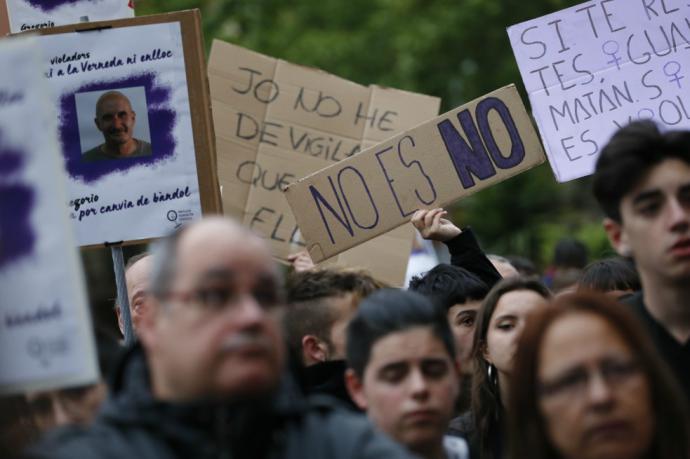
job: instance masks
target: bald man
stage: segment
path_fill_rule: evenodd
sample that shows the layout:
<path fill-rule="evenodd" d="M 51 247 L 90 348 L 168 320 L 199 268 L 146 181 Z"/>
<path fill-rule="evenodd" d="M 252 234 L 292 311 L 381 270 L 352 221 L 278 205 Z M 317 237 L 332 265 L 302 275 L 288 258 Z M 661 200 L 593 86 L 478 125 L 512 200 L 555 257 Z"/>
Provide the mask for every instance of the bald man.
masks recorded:
<path fill-rule="evenodd" d="M 285 353 L 280 324 L 285 305 L 280 276 L 265 241 L 234 222 L 217 216 L 193 223 L 160 242 L 154 255 L 150 279 L 150 301 L 137 330 L 140 342 L 129 350 L 121 363 L 108 399 L 94 423 L 86 428 L 67 428 L 47 434 L 42 443 L 26 454 L 26 459 L 100 459 L 123 458 L 159 459 L 206 458 L 264 459 L 413 459 L 403 448 L 375 431 L 365 418 L 343 410 L 328 398 L 304 399 L 285 372 Z"/>
<path fill-rule="evenodd" d="M 150 301 L 150 277 L 153 266 L 153 260 L 150 253 L 145 252 L 134 256 L 129 259 L 125 267 L 125 275 L 130 313 L 131 320 L 135 335 L 137 330 Z M 117 316 L 118 324 L 121 334 L 125 335 L 124 317 L 123 317 L 120 305 L 116 302 L 115 311 Z"/>
<path fill-rule="evenodd" d="M 129 99 L 122 93 L 118 91 L 108 91 L 100 96 L 96 105 L 96 116 L 94 120 L 97 128 L 101 131 L 104 137 L 104 143 L 85 152 L 83 156 L 83 161 L 90 162 L 111 159 L 116 159 L 148 156 L 152 153 L 150 143 L 133 137 L 136 119 L 136 114 L 132 109 Z"/>

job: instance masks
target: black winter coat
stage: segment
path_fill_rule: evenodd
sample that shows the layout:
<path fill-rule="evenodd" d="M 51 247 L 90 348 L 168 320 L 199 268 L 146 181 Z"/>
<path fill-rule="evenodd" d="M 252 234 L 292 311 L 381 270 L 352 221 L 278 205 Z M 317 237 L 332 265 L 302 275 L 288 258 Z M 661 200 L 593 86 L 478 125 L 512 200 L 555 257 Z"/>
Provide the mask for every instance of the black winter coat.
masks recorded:
<path fill-rule="evenodd" d="M 127 354 L 124 366 L 113 386 L 113 391 L 93 425 L 88 428 L 72 427 L 58 430 L 45 437 L 41 443 L 27 451 L 25 457 L 35 459 L 218 459 L 307 459 L 312 458 L 345 459 L 380 459 L 393 458 L 410 459 L 414 457 L 397 444 L 375 432 L 365 416 L 339 409 L 329 398 L 306 400 L 285 383 L 275 396 L 262 400 L 222 404 L 209 401 L 185 404 L 165 402 L 152 397 L 148 380 L 148 372 L 143 352 L 140 347 L 136 347 Z"/>

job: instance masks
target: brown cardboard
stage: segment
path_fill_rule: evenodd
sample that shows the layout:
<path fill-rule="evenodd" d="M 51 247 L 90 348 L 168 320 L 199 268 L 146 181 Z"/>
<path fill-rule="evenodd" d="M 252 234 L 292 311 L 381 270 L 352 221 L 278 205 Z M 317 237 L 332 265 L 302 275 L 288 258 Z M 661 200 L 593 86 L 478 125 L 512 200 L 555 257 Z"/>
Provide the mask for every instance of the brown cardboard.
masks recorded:
<path fill-rule="evenodd" d="M 0 38 L 4 37 L 10 33 L 9 19 L 7 7 L 6 0 L 0 0 Z"/>
<path fill-rule="evenodd" d="M 319 171 L 290 185 L 285 193 L 314 262 L 329 258 L 389 231 L 407 222 L 416 209 L 440 207 L 536 166 L 544 161 L 544 152 L 515 86 L 511 85 L 495 91 L 364 151 L 358 155 Z M 483 158 L 483 169 L 476 166 L 478 158 Z M 467 126 L 461 127 L 461 118 Z M 468 160 L 476 161 L 473 167 Z"/>
<path fill-rule="evenodd" d="M 298 178 L 359 153 L 364 148 L 412 127 L 437 115 L 440 99 L 395 89 L 363 86 L 317 69 L 304 67 L 259 54 L 215 39 L 211 51 L 208 70 L 218 151 L 218 168 L 225 212 L 240 219 L 267 239 L 276 257 L 284 261 L 289 254 L 304 249 L 304 243 L 282 189 Z M 382 247 L 367 252 L 360 250 L 329 260 L 329 264 L 367 268 L 378 278 L 396 286 L 402 283 L 412 243 L 410 231 L 397 233 L 371 245 Z M 371 262 L 371 253 L 377 253 L 377 264 Z"/>
<path fill-rule="evenodd" d="M 310 158 L 301 157 L 298 161 L 293 158 L 287 157 L 282 150 L 268 146 L 262 146 L 257 157 L 256 163 L 252 165 L 248 164 L 241 170 L 239 175 L 244 182 L 251 181 L 255 183 L 250 189 L 245 212 L 244 223 L 267 239 L 275 256 L 285 260 L 289 254 L 304 249 L 304 244 L 298 232 L 297 226 L 289 206 L 282 193 L 282 189 L 297 179 L 321 167 L 322 161 Z"/>
<path fill-rule="evenodd" d="M 393 287 L 401 287 L 405 278 L 407 263 L 411 249 L 415 231 L 412 225 L 404 225 L 343 252 L 335 257 L 336 264 L 355 268 L 365 268 L 372 272 L 377 274 L 377 278 Z"/>

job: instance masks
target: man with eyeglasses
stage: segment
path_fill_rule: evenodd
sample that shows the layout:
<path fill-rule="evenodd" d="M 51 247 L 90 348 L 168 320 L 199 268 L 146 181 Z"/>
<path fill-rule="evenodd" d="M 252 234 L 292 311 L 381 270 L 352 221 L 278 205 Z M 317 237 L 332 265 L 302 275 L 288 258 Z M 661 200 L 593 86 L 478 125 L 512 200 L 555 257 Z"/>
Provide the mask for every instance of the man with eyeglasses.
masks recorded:
<path fill-rule="evenodd" d="M 409 454 L 388 439 L 377 435 L 364 417 L 339 411 L 328 399 L 308 401 L 301 398 L 284 375 L 284 347 L 280 331 L 283 296 L 279 278 L 268 249 L 262 240 L 230 220 L 214 217 L 188 226 L 163 241 L 154 255 L 150 304 L 138 326 L 139 343 L 129 351 L 114 382 L 112 394 L 94 425 L 86 430 L 58 431 L 29 453 L 27 457 L 54 458 L 248 458 L 408 458 Z"/>

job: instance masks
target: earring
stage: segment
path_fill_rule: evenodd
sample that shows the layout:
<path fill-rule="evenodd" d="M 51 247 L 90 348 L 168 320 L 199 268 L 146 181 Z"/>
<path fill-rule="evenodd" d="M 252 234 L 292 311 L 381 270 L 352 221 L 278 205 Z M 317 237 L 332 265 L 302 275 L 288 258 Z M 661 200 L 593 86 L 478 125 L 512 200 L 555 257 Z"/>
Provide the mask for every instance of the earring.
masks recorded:
<path fill-rule="evenodd" d="M 493 364 L 489 364 L 487 368 L 487 372 L 489 381 L 493 384 L 497 384 L 497 371 Z"/>

